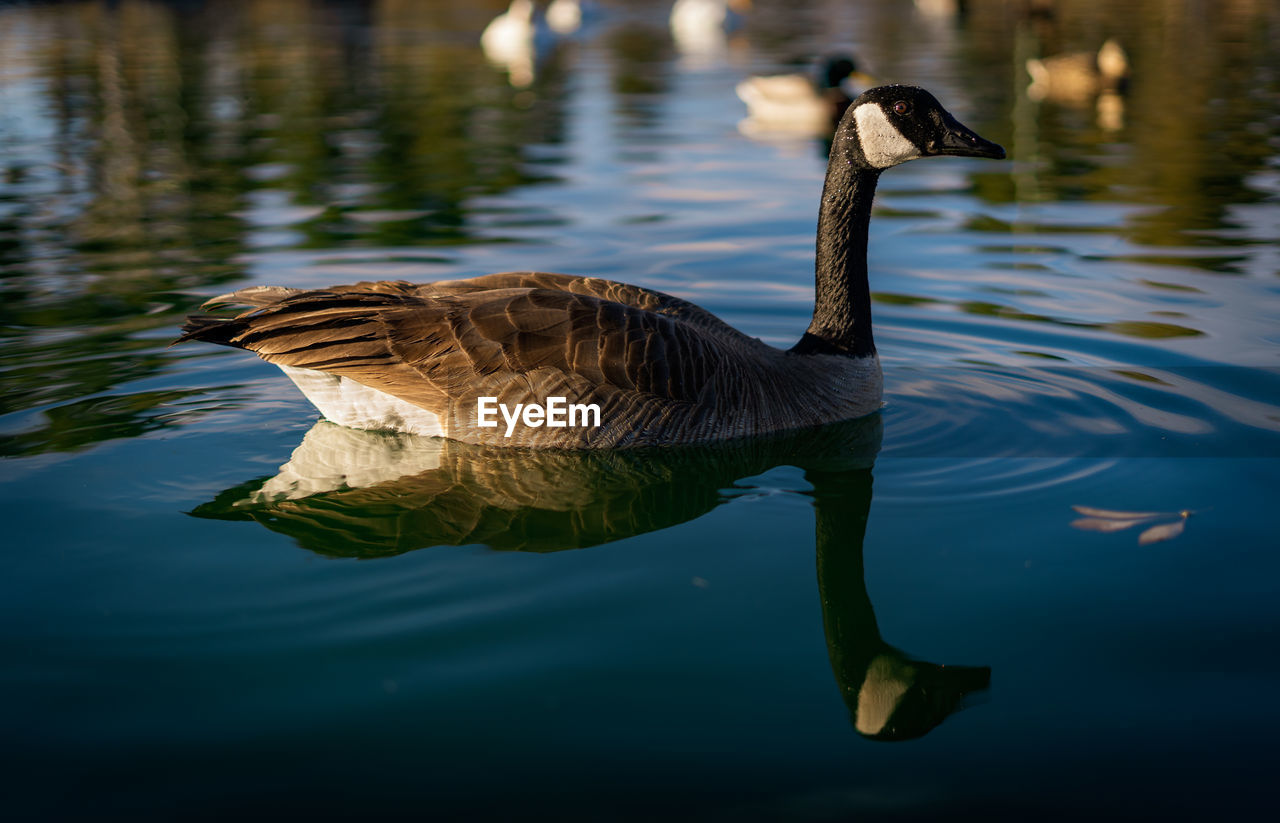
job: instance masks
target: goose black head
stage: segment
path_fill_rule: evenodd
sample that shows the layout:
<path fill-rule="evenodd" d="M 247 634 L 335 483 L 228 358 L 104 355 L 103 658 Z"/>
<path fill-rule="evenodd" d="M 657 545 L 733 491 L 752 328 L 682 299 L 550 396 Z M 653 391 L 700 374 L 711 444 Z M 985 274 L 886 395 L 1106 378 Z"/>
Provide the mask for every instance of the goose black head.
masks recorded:
<path fill-rule="evenodd" d="M 854 100 L 840 123 L 834 144 L 851 163 L 878 170 L 923 157 L 949 155 L 1003 159 L 1006 155 L 1002 147 L 981 137 L 958 121 L 926 90 L 914 86 L 890 85 L 870 89 Z"/>
<path fill-rule="evenodd" d="M 964 666 L 940 665 L 911 659 L 887 645 L 884 651 L 871 660 L 857 694 L 856 703 L 847 701 L 857 733 L 874 740 L 895 741 L 919 738 L 941 723 L 951 714 L 965 707 L 971 697 L 989 689 L 991 669 L 985 666 Z"/>

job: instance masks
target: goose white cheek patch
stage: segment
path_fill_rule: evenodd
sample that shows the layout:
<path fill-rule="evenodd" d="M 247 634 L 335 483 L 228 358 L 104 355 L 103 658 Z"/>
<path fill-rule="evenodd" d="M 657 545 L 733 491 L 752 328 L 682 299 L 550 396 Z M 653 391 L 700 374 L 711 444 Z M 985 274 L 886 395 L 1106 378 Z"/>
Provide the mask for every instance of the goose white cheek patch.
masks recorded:
<path fill-rule="evenodd" d="M 886 168 L 921 157 L 919 149 L 898 130 L 889 120 L 879 104 L 865 103 L 854 109 L 860 146 L 867 163 L 878 168 Z"/>

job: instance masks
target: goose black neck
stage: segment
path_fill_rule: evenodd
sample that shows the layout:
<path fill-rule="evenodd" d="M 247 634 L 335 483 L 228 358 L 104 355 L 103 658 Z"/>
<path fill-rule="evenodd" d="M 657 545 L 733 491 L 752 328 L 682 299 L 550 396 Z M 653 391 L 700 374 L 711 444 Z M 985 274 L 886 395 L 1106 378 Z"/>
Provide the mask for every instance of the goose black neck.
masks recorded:
<path fill-rule="evenodd" d="M 833 151 L 825 181 L 818 223 L 816 254 L 816 287 L 814 317 L 806 333 L 791 351 L 797 354 L 839 354 L 856 357 L 864 357 L 875 353 L 871 322 L 871 311 L 867 264 L 868 229 L 879 170 L 858 166 Z"/>

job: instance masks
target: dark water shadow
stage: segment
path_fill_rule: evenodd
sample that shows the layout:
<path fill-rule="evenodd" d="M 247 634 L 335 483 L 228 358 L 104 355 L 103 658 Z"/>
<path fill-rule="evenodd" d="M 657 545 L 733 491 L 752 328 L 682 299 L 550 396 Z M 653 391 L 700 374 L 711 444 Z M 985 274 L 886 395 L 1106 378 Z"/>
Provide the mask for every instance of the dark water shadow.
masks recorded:
<path fill-rule="evenodd" d="M 882 420 L 875 416 L 819 429 L 717 446 L 590 452 L 538 451 L 479 447 L 441 439 L 356 431 L 325 422 L 316 423 L 276 477 L 256 479 L 228 490 L 191 512 L 195 517 L 255 521 L 322 555 L 371 559 L 438 545 L 483 544 L 501 551 L 547 552 L 601 545 L 697 519 L 731 497 L 737 482 L 785 464 L 804 469 L 816 513 L 816 569 L 829 657 L 840 692 L 857 733 L 874 740 L 903 740 L 922 736 L 964 705 L 965 696 L 987 690 L 990 667 L 941 665 L 913 658 L 883 641 L 865 585 L 862 552 L 873 488 L 872 467 L 882 439 Z"/>

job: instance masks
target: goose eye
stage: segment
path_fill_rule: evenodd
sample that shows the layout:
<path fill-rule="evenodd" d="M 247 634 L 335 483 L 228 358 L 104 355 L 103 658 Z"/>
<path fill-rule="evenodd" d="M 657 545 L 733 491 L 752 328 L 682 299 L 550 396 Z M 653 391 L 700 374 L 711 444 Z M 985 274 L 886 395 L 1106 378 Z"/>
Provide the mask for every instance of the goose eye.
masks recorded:
<path fill-rule="evenodd" d="M 905 101 L 898 101 L 893 104 L 893 111 L 899 115 L 908 115 L 911 111 L 911 106 L 909 102 Z"/>

